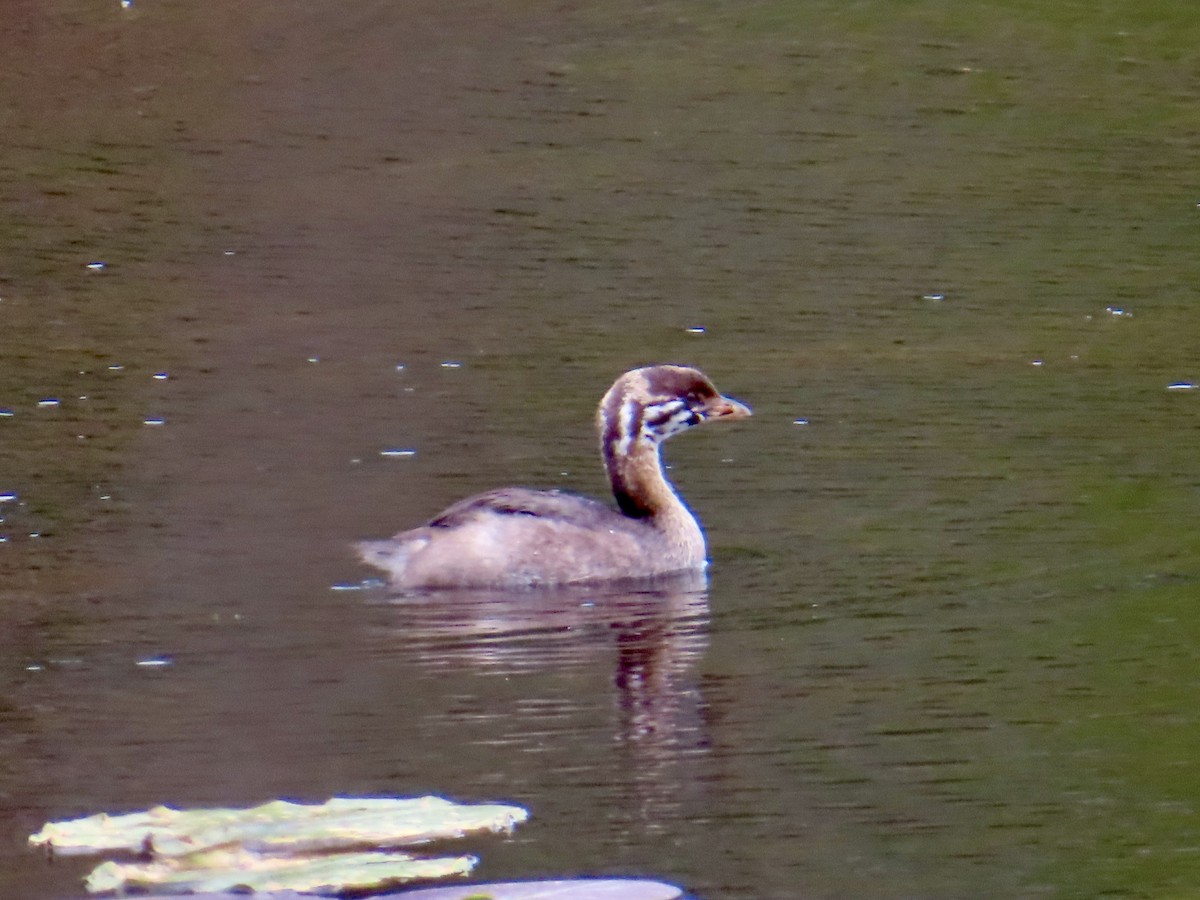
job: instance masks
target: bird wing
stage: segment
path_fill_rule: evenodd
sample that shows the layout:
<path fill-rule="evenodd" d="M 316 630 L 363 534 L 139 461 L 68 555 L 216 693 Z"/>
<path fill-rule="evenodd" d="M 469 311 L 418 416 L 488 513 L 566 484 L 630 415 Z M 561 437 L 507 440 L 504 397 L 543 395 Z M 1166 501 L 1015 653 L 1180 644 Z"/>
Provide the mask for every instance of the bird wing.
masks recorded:
<path fill-rule="evenodd" d="M 505 515 L 528 516 L 592 528 L 602 523 L 612 524 L 626 517 L 598 501 L 571 493 L 558 491 L 543 491 L 524 488 L 500 488 L 467 498 L 449 507 L 428 523 L 429 527 L 440 528 L 458 527 L 488 515 Z"/>

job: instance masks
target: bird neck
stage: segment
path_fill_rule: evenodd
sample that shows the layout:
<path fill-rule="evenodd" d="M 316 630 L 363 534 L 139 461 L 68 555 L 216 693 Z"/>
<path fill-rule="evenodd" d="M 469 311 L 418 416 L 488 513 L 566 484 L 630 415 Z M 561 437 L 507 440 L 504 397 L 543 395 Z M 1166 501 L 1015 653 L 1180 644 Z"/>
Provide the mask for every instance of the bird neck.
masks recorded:
<path fill-rule="evenodd" d="M 654 520 L 656 524 L 665 524 L 676 518 L 692 520 L 692 516 L 664 474 L 658 445 L 643 440 L 634 442 L 628 449 L 619 446 L 617 441 L 606 442 L 602 449 L 605 467 L 617 503 L 623 513 L 632 518 Z"/>

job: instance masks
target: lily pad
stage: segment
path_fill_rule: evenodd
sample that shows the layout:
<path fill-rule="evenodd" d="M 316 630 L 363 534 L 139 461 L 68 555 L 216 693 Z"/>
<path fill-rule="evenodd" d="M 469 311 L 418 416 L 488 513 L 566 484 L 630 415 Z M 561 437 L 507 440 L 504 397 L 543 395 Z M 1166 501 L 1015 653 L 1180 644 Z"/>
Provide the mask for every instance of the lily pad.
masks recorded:
<path fill-rule="evenodd" d="M 418 888 L 392 893 L 372 895 L 372 900 L 676 900 L 683 897 L 683 889 L 666 883 L 642 879 L 624 878 L 614 879 L 575 879 L 467 884 L 450 887 Z M 205 893 L 190 896 L 189 900 L 246 900 L 246 894 L 226 893 Z M 286 891 L 270 894 L 269 900 L 304 900 L 308 895 Z M 165 894 L 138 895 L 138 900 L 175 900 Z"/>
<path fill-rule="evenodd" d="M 91 892 L 157 889 L 171 894 L 235 890 L 261 892 L 296 891 L 313 895 L 378 889 L 405 882 L 466 874 L 478 861 L 472 856 L 420 858 L 392 849 L 484 831 L 508 831 L 529 816 L 521 807 L 492 804 L 462 805 L 436 797 L 417 798 L 335 798 L 318 806 L 275 801 L 247 809 L 176 810 L 165 806 L 126 815 L 99 815 L 48 824 L 29 838 L 31 844 L 66 854 L 113 852 L 135 853 L 143 857 L 136 861 L 102 863 L 88 877 L 86 885 Z"/>
<path fill-rule="evenodd" d="M 150 862 L 121 863 L 108 861 L 95 868 L 84 883 L 91 893 L 153 888 L 175 893 L 210 891 L 272 892 L 286 890 L 310 894 L 334 894 L 348 891 L 374 889 L 415 880 L 434 879 L 467 874 L 478 860 L 471 856 L 423 859 L 401 853 L 367 852 L 288 856 L 271 856 L 243 850 L 219 850 L 189 856 L 166 858 Z"/>
<path fill-rule="evenodd" d="M 181 810 L 161 806 L 142 812 L 114 816 L 103 813 L 74 820 L 48 823 L 28 840 L 35 846 L 45 846 L 62 855 L 118 851 L 152 854 L 157 857 L 183 856 L 226 846 L 271 853 L 294 853 L 352 848 L 408 846 L 439 839 L 457 838 L 476 831 L 508 831 L 528 817 L 527 811 L 519 807 L 494 804 L 461 805 L 435 796 L 416 798 L 334 798 L 321 805 L 298 804 L 280 800 L 247 809 L 215 809 Z"/>

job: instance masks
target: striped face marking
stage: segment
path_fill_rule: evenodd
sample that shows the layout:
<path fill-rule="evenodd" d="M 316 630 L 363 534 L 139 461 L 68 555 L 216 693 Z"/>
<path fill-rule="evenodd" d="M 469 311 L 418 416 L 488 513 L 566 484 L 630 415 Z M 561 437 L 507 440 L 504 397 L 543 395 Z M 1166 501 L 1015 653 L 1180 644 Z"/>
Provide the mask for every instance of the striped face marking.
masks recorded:
<path fill-rule="evenodd" d="M 671 367 L 661 367 L 632 373 L 637 376 L 614 387 L 602 409 L 604 442 L 607 452 L 617 459 L 627 457 L 638 447 L 653 449 L 663 441 L 700 423 L 704 417 L 704 404 L 717 395 L 715 389 L 692 372 Z"/>
<path fill-rule="evenodd" d="M 628 456 L 635 446 L 652 449 L 663 441 L 700 423 L 703 417 L 683 398 L 669 398 L 645 404 L 627 396 L 620 405 L 615 436 L 614 452 L 618 456 Z"/>
<path fill-rule="evenodd" d="M 692 409 L 684 399 L 675 398 L 648 405 L 643 412 L 643 435 L 646 440 L 657 443 L 700 423 L 701 419 L 700 415 Z"/>

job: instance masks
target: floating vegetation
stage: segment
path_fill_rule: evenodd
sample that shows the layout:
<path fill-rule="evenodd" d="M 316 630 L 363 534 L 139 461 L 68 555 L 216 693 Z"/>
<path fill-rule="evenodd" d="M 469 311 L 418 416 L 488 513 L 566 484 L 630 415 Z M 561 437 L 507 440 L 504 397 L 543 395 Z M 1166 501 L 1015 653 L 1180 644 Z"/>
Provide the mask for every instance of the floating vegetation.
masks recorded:
<path fill-rule="evenodd" d="M 467 874 L 476 862 L 474 857 L 420 859 L 403 853 L 367 852 L 290 856 L 269 856 L 247 851 L 218 850 L 186 857 L 143 863 L 106 862 L 94 869 L 85 882 L 88 891 L 94 893 L 123 891 L 130 888 L 165 890 L 174 893 L 230 891 L 294 891 L 317 894 L 334 894 L 354 890 L 370 890 L 390 884 Z"/>
<path fill-rule="evenodd" d="M 61 854 L 120 853 L 138 854 L 138 861 L 102 863 L 86 878 L 89 892 L 155 889 L 178 893 L 231 890 L 291 890 L 322 894 L 378 889 L 396 883 L 466 874 L 478 860 L 471 856 L 421 858 L 394 849 L 484 831 L 508 831 L 528 817 L 521 807 L 492 804 L 464 805 L 431 796 L 420 798 L 336 798 L 315 806 L 278 800 L 248 809 L 178 810 L 162 806 L 142 812 L 114 816 L 102 813 L 84 818 L 47 824 L 29 839 L 30 844 Z"/>

